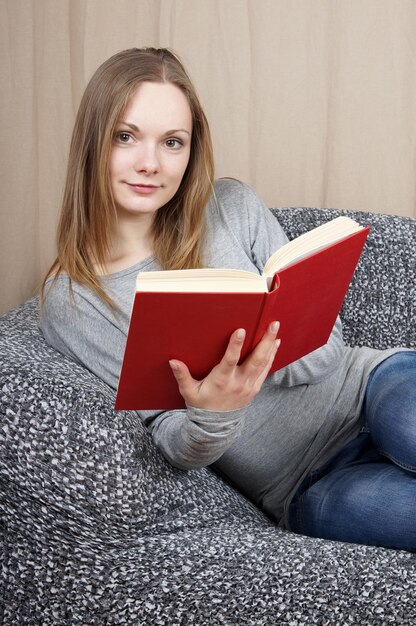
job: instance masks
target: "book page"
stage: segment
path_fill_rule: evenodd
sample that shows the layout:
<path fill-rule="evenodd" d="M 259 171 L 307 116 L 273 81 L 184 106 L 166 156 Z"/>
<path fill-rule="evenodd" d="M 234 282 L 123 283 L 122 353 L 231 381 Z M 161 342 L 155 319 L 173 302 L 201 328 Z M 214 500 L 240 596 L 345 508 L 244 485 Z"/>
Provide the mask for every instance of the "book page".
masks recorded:
<path fill-rule="evenodd" d="M 248 271 L 224 268 L 204 268 L 200 269 L 156 271 L 139 273 L 136 280 L 136 291 L 167 292 L 229 292 L 262 293 L 268 291 L 266 277 Z"/>
<path fill-rule="evenodd" d="M 286 244 L 272 255 L 266 263 L 263 272 L 265 276 L 272 276 L 278 271 L 299 260 L 332 244 L 345 238 L 363 228 L 355 221 L 345 216 L 341 216 L 330 221 L 300 236 Z"/>

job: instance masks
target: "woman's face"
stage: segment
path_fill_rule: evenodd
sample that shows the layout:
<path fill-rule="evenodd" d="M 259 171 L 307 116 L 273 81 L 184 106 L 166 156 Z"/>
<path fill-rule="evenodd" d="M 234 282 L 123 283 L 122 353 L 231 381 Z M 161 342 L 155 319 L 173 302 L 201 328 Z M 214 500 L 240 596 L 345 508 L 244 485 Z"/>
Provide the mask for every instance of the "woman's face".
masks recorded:
<path fill-rule="evenodd" d="M 171 83 L 161 83 L 145 82 L 140 84 L 132 96 L 116 127 L 109 164 L 110 182 L 119 217 L 136 215 L 153 217 L 156 211 L 170 200 L 178 190 L 189 161 L 190 155 L 192 128 L 192 113 L 186 97 L 180 89 Z"/>

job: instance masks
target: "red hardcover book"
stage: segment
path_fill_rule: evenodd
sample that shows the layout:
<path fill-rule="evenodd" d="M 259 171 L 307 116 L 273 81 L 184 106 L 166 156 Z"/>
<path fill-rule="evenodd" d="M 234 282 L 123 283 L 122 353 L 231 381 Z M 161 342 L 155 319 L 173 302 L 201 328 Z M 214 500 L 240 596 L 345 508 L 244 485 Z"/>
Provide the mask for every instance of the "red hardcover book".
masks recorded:
<path fill-rule="evenodd" d="M 294 251 L 295 259 L 283 260 L 284 268 L 262 277 L 248 272 L 253 280 L 248 282 L 247 292 L 241 290 L 241 282 L 229 290 L 227 278 L 219 291 L 221 271 L 228 275 L 230 270 L 184 270 L 177 272 L 152 272 L 139 274 L 115 405 L 116 410 L 177 409 L 186 407 L 168 362 L 173 358 L 185 362 L 194 378 L 201 379 L 221 360 L 232 332 L 239 328 L 247 329 L 241 360 L 257 345 L 271 320 L 279 320 L 281 344 L 269 373 L 276 371 L 322 346 L 327 342 L 347 291 L 369 230 L 342 216 L 336 220 L 348 220 L 358 228 L 350 234 L 339 235 L 338 240 L 323 244 L 312 241 L 312 251 Z M 165 290 L 166 284 L 151 283 L 155 275 L 165 281 L 178 276 L 207 277 L 208 283 L 198 278 L 197 291 L 190 291 L 188 285 L 181 291 Z M 320 227 L 306 234 L 306 242 Z M 256 285 L 259 279 L 263 279 L 261 287 Z M 283 249 L 297 244 L 290 242 Z"/>

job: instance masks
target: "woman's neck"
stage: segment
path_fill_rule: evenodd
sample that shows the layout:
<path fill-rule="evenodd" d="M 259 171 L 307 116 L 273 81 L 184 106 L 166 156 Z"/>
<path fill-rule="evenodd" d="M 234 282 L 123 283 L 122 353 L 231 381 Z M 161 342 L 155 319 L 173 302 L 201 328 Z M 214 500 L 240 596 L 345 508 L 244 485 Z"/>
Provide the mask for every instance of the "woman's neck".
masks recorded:
<path fill-rule="evenodd" d="M 150 220 L 130 221 L 124 222 L 120 220 L 115 227 L 111 242 L 111 246 L 109 254 L 104 266 L 99 273 L 107 275 L 115 273 L 137 264 L 153 255 L 153 248 L 152 223 Z"/>

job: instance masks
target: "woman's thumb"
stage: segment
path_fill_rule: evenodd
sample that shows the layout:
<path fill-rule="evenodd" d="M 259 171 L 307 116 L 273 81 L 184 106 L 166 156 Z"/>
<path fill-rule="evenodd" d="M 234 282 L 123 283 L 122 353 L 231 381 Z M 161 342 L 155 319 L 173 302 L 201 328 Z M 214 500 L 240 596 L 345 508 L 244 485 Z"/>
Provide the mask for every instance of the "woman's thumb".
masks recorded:
<path fill-rule="evenodd" d="M 172 359 L 168 361 L 177 382 L 180 393 L 185 397 L 187 390 L 189 390 L 189 386 L 194 382 L 188 368 L 183 362 Z"/>

